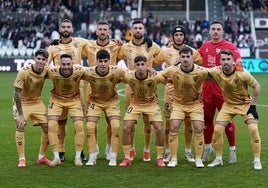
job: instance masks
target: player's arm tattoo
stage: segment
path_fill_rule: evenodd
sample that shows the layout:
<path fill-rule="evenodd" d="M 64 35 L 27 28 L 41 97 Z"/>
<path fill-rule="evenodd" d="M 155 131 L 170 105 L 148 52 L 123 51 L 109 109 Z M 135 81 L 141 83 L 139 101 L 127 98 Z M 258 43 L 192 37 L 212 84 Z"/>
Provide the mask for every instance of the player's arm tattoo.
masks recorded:
<path fill-rule="evenodd" d="M 23 115 L 22 107 L 20 98 L 20 94 L 22 90 L 23 89 L 19 88 L 15 87 L 14 99 L 18 113 L 19 115 Z"/>

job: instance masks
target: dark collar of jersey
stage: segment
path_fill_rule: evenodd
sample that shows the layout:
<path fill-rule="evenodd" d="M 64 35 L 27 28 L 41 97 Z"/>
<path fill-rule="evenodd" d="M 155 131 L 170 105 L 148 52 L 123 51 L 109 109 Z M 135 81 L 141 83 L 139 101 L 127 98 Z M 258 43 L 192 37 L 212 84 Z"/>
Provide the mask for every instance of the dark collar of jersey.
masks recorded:
<path fill-rule="evenodd" d="M 138 80 L 142 81 L 148 78 L 148 71 L 146 71 L 146 76 L 145 77 L 141 79 L 137 77 L 136 72 L 135 70 L 135 78 Z"/>
<path fill-rule="evenodd" d="M 70 77 L 73 73 L 73 67 L 71 70 L 69 75 L 65 75 L 61 73 L 63 72 L 61 70 L 63 69 L 59 68 L 60 75 L 66 78 Z"/>
<path fill-rule="evenodd" d="M 110 68 L 108 66 L 108 70 L 107 73 L 103 74 L 100 73 L 97 68 L 99 66 L 96 66 L 95 69 L 96 73 L 100 76 L 104 77 L 105 76 L 109 73 Z"/>
<path fill-rule="evenodd" d="M 177 48 L 173 43 L 173 48 L 179 51 L 181 48 Z"/>
<path fill-rule="evenodd" d="M 230 76 L 235 73 L 235 68 L 230 74 L 226 74 L 223 70 L 224 75 L 229 76 Z"/>
<path fill-rule="evenodd" d="M 72 37 L 69 41 L 65 42 L 63 42 L 60 38 L 60 41 L 59 42 L 63 44 L 67 44 L 72 42 Z"/>
<path fill-rule="evenodd" d="M 39 74 L 42 73 L 44 69 L 43 68 L 41 72 L 37 72 L 35 69 L 33 63 L 31 66 L 32 70 L 35 74 Z"/>
<path fill-rule="evenodd" d="M 107 43 L 103 45 L 101 44 L 97 41 L 96 40 L 96 44 L 99 46 L 103 46 L 101 47 L 106 46 L 110 43 L 110 41 L 109 39 Z"/>
<path fill-rule="evenodd" d="M 189 73 L 193 71 L 194 69 L 194 64 L 192 64 L 192 68 L 188 71 L 183 70 L 182 67 L 183 66 L 180 66 L 181 70 L 186 73 Z"/>

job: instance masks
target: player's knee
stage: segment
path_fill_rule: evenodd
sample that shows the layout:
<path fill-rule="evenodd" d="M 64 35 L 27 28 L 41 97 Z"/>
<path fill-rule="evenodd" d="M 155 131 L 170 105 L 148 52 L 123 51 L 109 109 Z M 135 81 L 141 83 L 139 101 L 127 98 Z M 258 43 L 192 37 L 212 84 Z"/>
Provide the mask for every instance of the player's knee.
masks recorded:
<path fill-rule="evenodd" d="M 58 122 L 54 120 L 49 120 L 48 123 L 48 132 L 50 132 L 57 133 L 58 129 Z"/>
<path fill-rule="evenodd" d="M 112 119 L 110 122 L 111 126 L 111 130 L 113 133 L 117 132 L 115 133 L 119 133 L 120 127 L 120 120 L 118 119 Z"/>
<path fill-rule="evenodd" d="M 74 122 L 74 125 L 76 134 L 79 134 L 84 133 L 83 122 L 82 120 L 78 120 Z"/>
<path fill-rule="evenodd" d="M 94 134 L 95 132 L 96 124 L 93 122 L 89 121 L 88 123 L 87 121 L 86 128 L 87 132 L 90 134 Z"/>

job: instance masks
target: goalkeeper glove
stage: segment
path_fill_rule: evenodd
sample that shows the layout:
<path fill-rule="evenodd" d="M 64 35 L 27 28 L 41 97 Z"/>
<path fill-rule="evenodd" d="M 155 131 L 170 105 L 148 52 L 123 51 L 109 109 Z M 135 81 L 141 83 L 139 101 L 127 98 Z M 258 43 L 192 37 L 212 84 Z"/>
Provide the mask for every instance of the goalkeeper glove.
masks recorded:
<path fill-rule="evenodd" d="M 259 118 L 258 114 L 256 110 L 256 105 L 250 105 L 250 106 L 247 112 L 247 116 L 250 112 L 256 120 L 257 119 Z"/>
<path fill-rule="evenodd" d="M 238 71 L 242 71 L 243 70 L 243 66 L 242 62 L 239 61 L 235 63 L 235 70 Z"/>

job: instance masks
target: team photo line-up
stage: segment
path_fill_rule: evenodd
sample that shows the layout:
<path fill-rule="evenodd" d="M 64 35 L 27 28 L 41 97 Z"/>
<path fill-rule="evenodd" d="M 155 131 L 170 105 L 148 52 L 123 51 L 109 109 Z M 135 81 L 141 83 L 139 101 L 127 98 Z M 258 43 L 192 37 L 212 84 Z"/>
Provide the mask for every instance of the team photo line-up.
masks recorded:
<path fill-rule="evenodd" d="M 99 152 L 97 132 L 97 125 L 102 113 L 105 114 L 107 125 L 106 130 L 107 141 L 105 153 L 109 166 L 129 166 L 136 155 L 134 143 L 135 128 L 139 115 L 142 115 L 144 127 L 144 138 L 143 161 L 151 161 L 150 150 L 151 133 L 155 130 L 156 162 L 157 167 L 176 167 L 178 163 L 177 154 L 179 142 L 178 133 L 180 126 L 184 123 L 185 150 L 183 155 L 187 161 L 195 163 L 196 168 L 204 168 L 204 162 L 208 163 L 207 167 L 222 166 L 223 133 L 225 131 L 229 145 L 229 164 L 237 163 L 235 136 L 237 130 L 232 120 L 236 114 L 242 116 L 250 134 L 251 145 L 253 153 L 253 167 L 256 171 L 262 169 L 260 158 L 261 148 L 261 141 L 258 130 L 258 114 L 256 108 L 256 104 L 260 91 L 260 86 L 256 79 L 242 66 L 242 60 L 237 47 L 233 44 L 223 39 L 224 32 L 222 23 L 216 20 L 210 23 L 209 35 L 211 39 L 203 43 L 201 47 L 197 50 L 185 44 L 186 34 L 185 28 L 179 25 L 172 28 L 171 33 L 172 39 L 166 48 L 161 48 L 154 42 L 146 36 L 146 29 L 144 23 L 140 20 L 133 21 L 132 28 L 133 38 L 125 43 L 120 40 L 110 39 L 110 25 L 106 22 L 102 21 L 97 24 L 96 30 L 97 40 L 88 40 L 78 37 L 73 37 L 73 23 L 67 19 L 63 19 L 59 25 L 60 39 L 54 40 L 47 49 L 39 49 L 35 52 L 34 59 L 35 63 L 23 67 L 18 73 L 14 83 L 13 113 L 16 125 L 15 137 L 19 159 L 18 168 L 26 167 L 24 130 L 26 126 L 27 118 L 31 120 L 32 124 L 40 126 L 42 130 L 39 153 L 37 163 L 52 166 L 60 165 L 65 159 L 65 141 L 67 117 L 70 116 L 74 124 L 75 148 L 74 166 L 82 166 L 84 161 L 87 166 L 96 165 Z M 117 89 L 120 82 L 125 83 L 125 115 L 123 119 L 122 136 L 120 130 L 121 114 Z M 42 89 L 46 79 L 50 79 L 54 83 L 47 108 L 41 98 Z M 156 92 L 158 84 L 165 84 L 164 99 L 164 126 Z M 121 163 L 117 164 L 117 158 L 121 139 L 124 157 Z M 54 158 L 50 161 L 46 156 L 47 148 L 51 147 Z M 162 71 L 155 71 L 154 67 L 165 62 L 166 69 Z M 127 69 L 116 65 L 120 60 L 126 60 Z M 191 152 L 192 134 L 194 138 L 195 158 Z M 87 58 L 88 68 L 81 65 L 81 58 Z M 87 147 L 88 158 L 84 155 L 83 146 L 85 140 Z M 214 124 L 214 116 L 217 110 L 219 111 Z M 212 154 L 216 156 L 214 160 L 210 161 Z M 248 87 L 253 88 L 250 95 Z M 86 121 L 86 125 L 84 130 L 84 117 Z M 88 87 L 84 94 L 84 86 Z"/>

